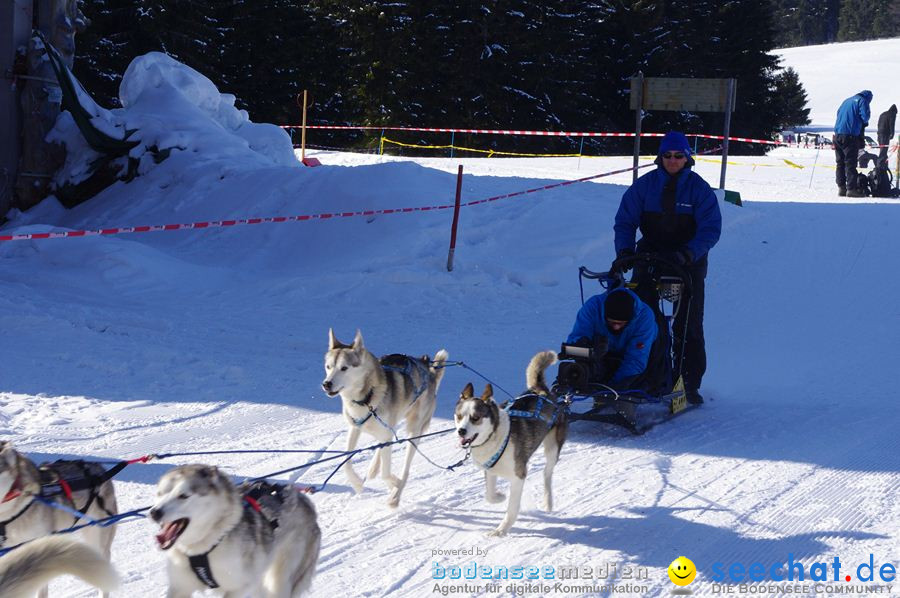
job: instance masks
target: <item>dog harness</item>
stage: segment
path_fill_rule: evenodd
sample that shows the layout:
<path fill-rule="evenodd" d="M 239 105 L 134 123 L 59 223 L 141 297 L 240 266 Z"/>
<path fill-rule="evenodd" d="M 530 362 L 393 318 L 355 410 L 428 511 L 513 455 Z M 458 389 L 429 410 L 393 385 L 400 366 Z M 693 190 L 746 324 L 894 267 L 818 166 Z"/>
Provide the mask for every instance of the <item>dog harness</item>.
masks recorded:
<path fill-rule="evenodd" d="M 72 526 L 76 525 L 96 500 L 100 508 L 109 516 L 116 515 L 108 509 L 99 493 L 99 488 L 129 464 L 123 461 L 101 474 L 92 470 L 91 464 L 81 460 L 59 460 L 50 464 L 41 464 L 38 469 L 39 492 L 33 496 L 26 506 L 14 516 L 0 523 L 0 547 L 6 543 L 6 526 L 22 516 L 36 501 L 51 503 L 58 497 L 64 497 L 73 510 L 82 514 L 75 516 Z M 21 481 L 18 477 L 2 502 L 6 502 L 22 495 Z M 77 508 L 74 501 L 74 492 L 89 490 L 89 496 L 83 507 Z"/>
<path fill-rule="evenodd" d="M 510 437 L 511 430 L 507 432 L 507 433 L 505 438 L 497 452 L 489 459 L 484 464 L 478 463 L 478 461 L 473 458 L 473 462 L 474 462 L 481 467 L 486 470 L 491 468 L 499 461 L 508 445 Z"/>
<path fill-rule="evenodd" d="M 244 491 L 243 500 L 244 508 L 254 511 L 271 527 L 273 533 L 279 524 L 277 518 L 266 513 L 266 504 L 272 499 L 276 500 L 277 506 L 283 505 L 284 499 L 282 492 L 285 488 L 285 485 L 274 484 L 263 481 L 257 481 L 252 483 L 241 485 L 240 490 Z M 229 531 L 213 546 L 205 553 L 188 557 L 189 565 L 197 578 L 211 590 L 220 587 L 213 575 L 209 561 L 209 555 L 221 542 L 228 535 Z"/>
<path fill-rule="evenodd" d="M 40 491 L 39 498 L 50 499 L 63 495 L 73 508 L 83 514 L 87 512 L 95 501 L 102 510 L 109 516 L 116 515 L 108 509 L 99 493 L 100 487 L 127 466 L 127 462 L 123 461 L 99 475 L 96 471 L 92 471 L 91 465 L 82 460 L 59 460 L 53 463 L 39 465 Z M 82 508 L 75 508 L 73 492 L 89 491 L 88 499 Z M 82 516 L 75 516 L 72 526 L 77 524 Z"/>
<path fill-rule="evenodd" d="M 402 354 L 390 354 L 380 359 L 382 369 L 386 372 L 390 371 L 397 372 L 414 383 L 413 369 L 419 371 L 421 382 L 414 390 L 414 397 L 410 407 L 418 399 L 427 387 L 429 380 L 429 372 L 426 365 L 421 360 Z M 373 397 L 374 389 L 370 389 L 362 401 L 351 401 L 355 404 L 369 407 L 369 411 L 366 415 L 359 418 L 351 418 L 355 426 L 361 426 L 374 416 L 380 421 L 376 413 L 377 407 L 371 407 L 371 401 Z"/>
<path fill-rule="evenodd" d="M 548 428 L 552 428 L 555 424 L 558 418 L 560 410 L 560 406 L 553 401 L 541 395 L 535 394 L 526 394 L 518 397 L 513 401 L 505 406 L 503 408 L 511 418 L 538 419 L 547 424 Z M 510 430 L 496 453 L 483 464 L 473 459 L 474 462 L 484 469 L 490 469 L 499 461 L 508 445 L 510 437 Z M 537 402 L 532 411 L 526 411 L 512 408 L 518 400 L 531 397 L 536 398 Z M 553 409 L 552 414 L 548 420 L 543 416 L 543 412 L 545 405 L 550 405 Z"/>
<path fill-rule="evenodd" d="M 560 410 L 560 405 L 550 399 L 538 394 L 526 394 L 516 398 L 515 400 L 504 407 L 504 408 L 511 417 L 517 417 L 527 419 L 538 419 L 542 421 L 552 428 L 555 424 L 558 418 Z M 518 400 L 532 397 L 537 399 L 536 405 L 532 411 L 525 411 L 512 408 Z M 544 417 L 543 412 L 546 405 L 550 405 L 553 410 L 549 419 Z"/>
<path fill-rule="evenodd" d="M 0 522 L 0 547 L 4 546 L 7 538 L 6 531 L 7 525 L 11 523 L 23 515 L 32 505 L 35 501 L 33 498 L 28 504 L 15 515 L 4 521 Z M 4 498 L 2 502 L 6 502 L 21 495 L 21 490 L 15 487 L 20 486 L 20 481 L 17 477 L 11 489 Z"/>
<path fill-rule="evenodd" d="M 402 354 L 391 354 L 380 358 L 382 368 L 386 371 L 393 371 L 398 372 L 403 376 L 409 378 L 411 382 L 414 381 L 412 370 L 418 370 L 422 382 L 414 389 L 414 398 L 413 402 L 415 402 L 428 385 L 429 376 L 429 372 L 426 366 L 421 360 Z M 398 365 L 398 362 L 403 365 Z"/>

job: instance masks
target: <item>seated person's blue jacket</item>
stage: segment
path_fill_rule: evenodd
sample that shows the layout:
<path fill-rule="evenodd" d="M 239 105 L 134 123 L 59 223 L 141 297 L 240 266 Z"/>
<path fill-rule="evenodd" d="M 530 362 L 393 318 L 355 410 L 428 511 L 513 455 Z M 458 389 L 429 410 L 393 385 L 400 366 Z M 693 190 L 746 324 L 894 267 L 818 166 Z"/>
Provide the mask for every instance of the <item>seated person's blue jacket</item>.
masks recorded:
<path fill-rule="evenodd" d="M 578 313 L 575 323 L 566 343 L 572 344 L 583 338 L 592 339 L 598 335 L 606 337 L 608 341 L 608 352 L 622 356 L 622 362 L 610 382 L 615 383 L 629 377 L 643 373 L 647 366 L 651 348 L 658 335 L 658 329 L 653 310 L 642 301 L 629 289 L 618 289 L 611 292 L 626 292 L 631 295 L 635 302 L 634 316 L 619 334 L 613 334 L 606 325 L 605 302 L 610 292 L 596 295 L 587 300 Z"/>

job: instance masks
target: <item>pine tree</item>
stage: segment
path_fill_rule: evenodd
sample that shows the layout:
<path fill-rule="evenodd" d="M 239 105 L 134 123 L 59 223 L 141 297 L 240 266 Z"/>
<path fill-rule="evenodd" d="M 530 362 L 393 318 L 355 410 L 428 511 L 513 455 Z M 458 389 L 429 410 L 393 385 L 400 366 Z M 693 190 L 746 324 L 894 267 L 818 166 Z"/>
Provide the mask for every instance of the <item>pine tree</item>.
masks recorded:
<path fill-rule="evenodd" d="M 810 110 L 807 106 L 807 95 L 800 81 L 797 73 L 791 67 L 778 72 L 775 77 L 772 92 L 773 100 L 770 107 L 776 112 L 772 115 L 772 126 L 777 130 L 789 129 L 799 126 L 810 124 L 809 114 Z"/>

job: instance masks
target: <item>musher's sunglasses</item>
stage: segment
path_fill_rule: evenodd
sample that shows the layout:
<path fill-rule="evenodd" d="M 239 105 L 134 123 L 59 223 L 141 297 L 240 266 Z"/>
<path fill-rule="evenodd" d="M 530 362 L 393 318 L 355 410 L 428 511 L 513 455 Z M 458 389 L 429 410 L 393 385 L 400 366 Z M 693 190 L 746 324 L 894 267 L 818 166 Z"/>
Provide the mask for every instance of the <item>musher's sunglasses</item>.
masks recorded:
<path fill-rule="evenodd" d="M 685 158 L 685 154 L 683 153 L 678 153 L 666 152 L 661 156 L 665 159 L 676 159 L 680 160 Z"/>

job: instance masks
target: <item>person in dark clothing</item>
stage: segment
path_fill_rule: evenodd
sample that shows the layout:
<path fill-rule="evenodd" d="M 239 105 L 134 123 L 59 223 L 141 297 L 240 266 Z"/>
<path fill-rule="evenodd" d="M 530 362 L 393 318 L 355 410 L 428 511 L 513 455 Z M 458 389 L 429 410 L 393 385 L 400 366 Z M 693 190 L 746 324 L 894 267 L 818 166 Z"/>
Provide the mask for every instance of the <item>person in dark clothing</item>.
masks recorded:
<path fill-rule="evenodd" d="M 639 389 L 653 392 L 659 386 L 658 369 L 651 360 L 655 354 L 652 350 L 657 342 L 659 331 L 653 310 L 629 289 L 615 289 L 608 292 L 594 296 L 587 300 L 579 311 L 566 343 L 585 347 L 604 346 L 606 351 L 600 359 L 601 372 L 596 382 L 606 384 L 619 391 Z"/>
<path fill-rule="evenodd" d="M 865 191 L 859 188 L 858 182 L 857 163 L 859 151 L 864 147 L 864 131 L 868 123 L 870 115 L 870 104 L 874 94 L 868 90 L 864 90 L 845 100 L 838 109 L 833 139 L 836 161 L 836 181 L 840 196 L 859 197 L 865 197 Z"/>
<path fill-rule="evenodd" d="M 895 103 L 889 109 L 881 114 L 878 119 L 877 140 L 880 147 L 879 158 L 877 163 L 887 168 L 887 163 L 888 147 L 894 135 L 897 112 L 898 110 Z"/>
<path fill-rule="evenodd" d="M 681 132 L 668 132 L 661 142 L 656 169 L 640 177 L 623 195 L 615 220 L 615 247 L 618 258 L 634 254 L 635 250 L 655 253 L 683 267 L 691 277 L 690 309 L 680 309 L 674 324 L 675 346 L 680 347 L 684 341 L 684 356 L 682 364 L 680 351 L 676 351 L 675 371 L 681 371 L 688 401 L 700 404 L 703 400 L 699 390 L 706 368 L 706 355 L 703 322 L 705 299 L 705 280 L 708 268 L 708 252 L 718 242 L 721 232 L 721 215 L 717 199 L 708 183 L 690 169 L 694 164 L 687 138 Z M 641 238 L 636 244 L 636 233 L 640 228 Z M 635 280 L 641 276 L 635 272 Z"/>

